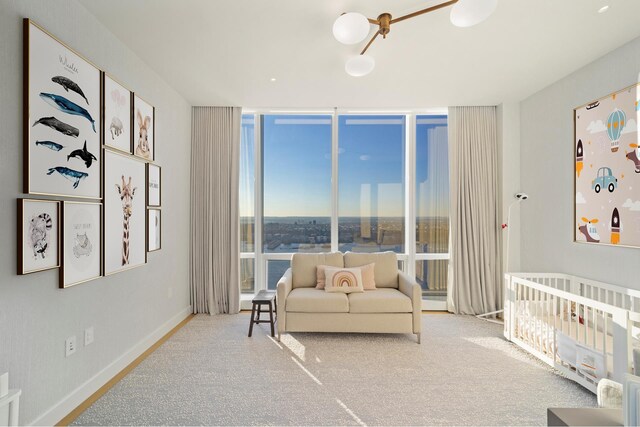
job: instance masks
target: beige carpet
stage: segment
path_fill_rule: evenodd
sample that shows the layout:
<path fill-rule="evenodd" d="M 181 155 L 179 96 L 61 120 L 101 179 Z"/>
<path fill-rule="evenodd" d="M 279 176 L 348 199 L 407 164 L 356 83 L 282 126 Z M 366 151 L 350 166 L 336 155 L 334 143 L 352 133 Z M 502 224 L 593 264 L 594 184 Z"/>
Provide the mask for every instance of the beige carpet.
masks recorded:
<path fill-rule="evenodd" d="M 284 336 L 280 345 L 268 336 L 268 323 L 257 326 L 251 339 L 247 337 L 249 315 L 197 316 L 78 418 L 75 423 L 79 425 L 454 425 L 546 425 L 546 407 L 596 406 L 596 397 L 575 383 L 560 376 L 551 369 L 502 338 L 502 327 L 470 317 L 439 314 L 423 315 L 422 345 L 416 344 L 414 335 L 336 334 L 310 334 L 298 333 Z"/>

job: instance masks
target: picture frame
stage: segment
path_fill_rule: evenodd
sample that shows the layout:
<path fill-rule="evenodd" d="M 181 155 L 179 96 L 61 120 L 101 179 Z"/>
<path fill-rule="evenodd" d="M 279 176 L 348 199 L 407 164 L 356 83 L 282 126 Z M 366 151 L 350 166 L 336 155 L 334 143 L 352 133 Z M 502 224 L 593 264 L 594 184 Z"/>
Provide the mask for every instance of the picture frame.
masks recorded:
<path fill-rule="evenodd" d="M 161 167 L 153 163 L 147 163 L 147 206 L 152 207 L 161 207 Z"/>
<path fill-rule="evenodd" d="M 148 226 L 147 239 L 147 252 L 152 252 L 157 251 L 161 249 L 161 236 L 162 232 L 161 209 L 155 208 L 148 208 L 148 215 L 147 222 Z"/>
<path fill-rule="evenodd" d="M 64 201 L 61 205 L 62 218 L 61 223 L 61 241 L 62 245 L 61 254 L 61 265 L 59 279 L 59 288 L 64 289 L 102 277 L 103 273 L 102 267 L 102 238 L 103 206 L 101 202 L 86 202 Z"/>
<path fill-rule="evenodd" d="M 60 202 L 53 200 L 18 198 L 17 203 L 17 213 L 18 218 L 17 235 L 18 248 L 17 253 L 17 274 L 22 275 L 56 268 L 60 268 Z"/>
<path fill-rule="evenodd" d="M 23 51 L 23 139 L 24 151 L 23 184 L 25 193 L 30 194 L 70 197 L 84 199 L 101 199 L 102 160 L 101 155 L 101 104 L 102 82 L 100 69 L 81 55 L 31 20 L 24 18 L 23 23 L 24 40 Z"/>
<path fill-rule="evenodd" d="M 102 131 L 103 145 L 115 150 L 119 150 L 128 154 L 132 154 L 132 147 L 131 143 L 133 131 L 132 120 L 133 91 L 131 91 L 106 72 L 102 72 L 102 98 L 103 102 L 102 111 L 103 116 L 102 119 L 103 126 Z"/>
<path fill-rule="evenodd" d="M 574 224 L 573 241 L 578 243 L 640 248 L 640 228 L 633 226 L 640 222 L 640 141 L 637 126 L 637 106 L 640 99 L 640 84 L 634 84 L 578 107 L 574 109 L 573 173 L 574 181 Z"/>
<path fill-rule="evenodd" d="M 104 148 L 105 166 L 104 178 L 103 265 L 103 272 L 105 276 L 147 264 L 147 231 L 146 192 L 146 171 L 145 162 L 138 157 Z"/>
<path fill-rule="evenodd" d="M 150 104 L 135 93 L 133 95 L 132 122 L 132 129 L 131 150 L 132 154 L 145 160 L 151 162 L 155 161 L 155 107 Z"/>

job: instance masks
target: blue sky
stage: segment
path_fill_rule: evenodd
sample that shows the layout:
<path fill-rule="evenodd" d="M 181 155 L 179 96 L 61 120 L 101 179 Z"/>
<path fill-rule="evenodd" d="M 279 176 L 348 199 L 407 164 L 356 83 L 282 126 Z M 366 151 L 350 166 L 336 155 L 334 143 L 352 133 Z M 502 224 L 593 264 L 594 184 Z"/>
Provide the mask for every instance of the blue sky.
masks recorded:
<path fill-rule="evenodd" d="M 264 194 L 264 216 L 331 216 L 331 116 L 300 116 L 266 115 L 263 120 Z M 404 211 L 403 195 L 405 122 L 404 116 L 338 116 L 339 162 L 339 216 L 402 216 Z M 445 215 L 442 211 L 446 195 L 437 196 L 444 191 L 449 192 L 446 165 L 446 128 L 440 115 L 440 120 L 417 126 L 417 194 L 418 214 Z M 245 116 L 243 123 L 243 148 L 241 152 L 241 211 L 242 215 L 253 215 L 253 195 L 250 184 L 253 180 L 253 153 L 250 148 L 253 141 L 253 129 L 251 116 Z M 436 139 L 438 148 L 434 150 Z"/>

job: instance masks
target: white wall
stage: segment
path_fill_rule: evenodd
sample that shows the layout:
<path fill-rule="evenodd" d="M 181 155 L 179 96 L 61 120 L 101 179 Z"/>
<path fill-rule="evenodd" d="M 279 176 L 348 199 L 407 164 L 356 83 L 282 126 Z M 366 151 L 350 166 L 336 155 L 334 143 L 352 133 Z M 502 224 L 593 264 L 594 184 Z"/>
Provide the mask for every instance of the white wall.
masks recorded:
<path fill-rule="evenodd" d="M 638 271 L 640 259 L 640 249 L 600 246 L 573 243 L 573 175 L 574 171 L 573 134 L 573 108 L 628 86 L 637 82 L 640 69 L 640 37 L 608 54 L 521 102 L 521 187 L 529 193 L 531 199 L 521 207 L 522 230 L 522 271 L 564 272 L 640 290 Z"/>
<path fill-rule="evenodd" d="M 57 405 L 84 383 L 132 349 L 138 352 L 145 338 L 183 317 L 190 304 L 188 284 L 189 181 L 190 159 L 190 105 L 162 80 L 75 0 L 1 0 L 0 5 L 0 169 L 0 309 L 0 372 L 10 371 L 11 387 L 22 388 L 20 424 L 58 422 L 63 405 Z M 149 263 L 145 266 L 63 290 L 58 289 L 58 271 L 54 270 L 22 276 L 16 276 L 16 198 L 21 196 L 22 186 L 22 17 L 30 17 L 156 106 L 156 161 L 163 166 L 163 250 L 149 254 Z M 70 335 L 77 335 L 78 351 L 69 358 L 64 358 L 64 340 Z M 84 327 L 95 327 L 95 342 L 86 348 L 82 345 Z M 74 395 L 75 400 L 95 386 L 94 382 Z"/>

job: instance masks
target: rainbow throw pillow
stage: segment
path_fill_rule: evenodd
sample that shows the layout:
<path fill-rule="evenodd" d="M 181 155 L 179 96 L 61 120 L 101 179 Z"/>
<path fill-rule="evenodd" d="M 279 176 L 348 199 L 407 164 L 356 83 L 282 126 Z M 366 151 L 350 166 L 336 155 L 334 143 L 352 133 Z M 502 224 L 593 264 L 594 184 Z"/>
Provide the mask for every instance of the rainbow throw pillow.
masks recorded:
<path fill-rule="evenodd" d="M 326 279 L 325 290 L 327 292 L 340 292 L 345 293 L 364 292 L 362 277 L 362 273 L 360 268 L 347 268 L 325 267 L 325 274 Z"/>

